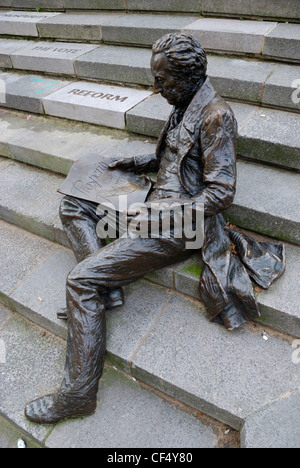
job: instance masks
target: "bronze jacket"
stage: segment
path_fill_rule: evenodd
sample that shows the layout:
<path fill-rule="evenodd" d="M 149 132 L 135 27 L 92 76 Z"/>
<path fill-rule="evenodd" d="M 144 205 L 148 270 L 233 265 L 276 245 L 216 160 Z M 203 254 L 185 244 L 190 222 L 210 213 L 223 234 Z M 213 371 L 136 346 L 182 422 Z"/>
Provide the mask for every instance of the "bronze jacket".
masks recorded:
<path fill-rule="evenodd" d="M 285 258 L 284 247 L 280 244 L 272 244 L 258 243 L 253 239 L 229 228 L 225 222 L 221 213 L 230 207 L 233 202 L 236 190 L 237 172 L 236 168 L 238 131 L 236 119 L 229 105 L 217 94 L 208 77 L 195 95 L 185 113 L 181 123 L 178 148 L 179 157 L 178 174 L 181 183 L 194 201 L 205 205 L 205 241 L 201 251 L 204 265 L 200 285 L 200 292 L 208 313 L 212 321 L 217 318 L 230 329 L 237 327 L 243 323 L 246 316 L 253 318 L 260 316 L 251 279 L 264 288 L 268 288 L 285 270 Z M 159 138 L 156 155 L 139 159 L 138 164 L 138 171 L 157 170 L 174 110 L 173 111 Z"/>

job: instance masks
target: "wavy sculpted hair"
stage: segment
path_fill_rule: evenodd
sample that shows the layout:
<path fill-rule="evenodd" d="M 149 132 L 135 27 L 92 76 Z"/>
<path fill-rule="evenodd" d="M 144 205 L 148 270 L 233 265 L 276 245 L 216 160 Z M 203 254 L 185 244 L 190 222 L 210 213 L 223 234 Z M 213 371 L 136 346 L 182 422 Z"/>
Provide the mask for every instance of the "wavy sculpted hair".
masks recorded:
<path fill-rule="evenodd" d="M 204 50 L 196 39 L 191 35 L 179 33 L 172 33 L 166 35 L 157 41 L 153 46 L 152 50 L 154 54 L 164 53 L 167 57 L 171 68 L 175 75 L 180 79 L 190 80 L 195 84 L 202 80 L 206 76 L 207 70 L 207 58 Z"/>

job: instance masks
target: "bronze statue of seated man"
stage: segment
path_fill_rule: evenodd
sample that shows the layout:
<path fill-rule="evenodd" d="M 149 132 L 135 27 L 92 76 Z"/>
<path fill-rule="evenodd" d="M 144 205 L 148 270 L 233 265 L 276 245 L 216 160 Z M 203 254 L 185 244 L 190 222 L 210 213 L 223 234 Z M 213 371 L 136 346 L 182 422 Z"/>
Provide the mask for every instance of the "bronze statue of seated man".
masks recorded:
<path fill-rule="evenodd" d="M 174 108 L 160 136 L 156 154 L 118 161 L 111 167 L 139 173 L 158 171 L 157 180 L 148 197 L 148 201 L 178 199 L 190 199 L 195 203 L 203 204 L 205 212 L 204 244 L 201 250 L 204 265 L 200 285 L 200 292 L 210 320 L 218 322 L 230 330 L 241 326 L 247 317 L 256 318 L 259 314 L 251 279 L 264 288 L 268 288 L 276 278 L 282 275 L 285 267 L 284 248 L 279 244 L 263 244 L 233 230 L 225 222 L 221 213 L 232 205 L 236 191 L 237 123 L 230 106 L 217 94 L 207 75 L 207 57 L 201 46 L 193 37 L 183 34 L 168 34 L 154 44 L 151 63 L 155 93 L 160 93 Z M 64 228 L 77 259 L 78 264 L 67 278 L 67 312 L 61 315 L 68 317 L 68 339 L 66 365 L 63 381 L 57 393 L 40 398 L 28 404 L 25 413 L 29 420 L 39 423 L 55 423 L 63 419 L 78 415 L 89 415 L 95 411 L 99 380 L 103 370 L 106 347 L 105 310 L 121 305 L 124 301 L 122 287 L 138 280 L 148 273 L 187 259 L 195 251 L 186 249 L 186 238 L 120 238 L 108 245 L 98 237 L 96 227 L 99 220 L 95 203 L 67 196 L 61 202 L 60 215 Z"/>

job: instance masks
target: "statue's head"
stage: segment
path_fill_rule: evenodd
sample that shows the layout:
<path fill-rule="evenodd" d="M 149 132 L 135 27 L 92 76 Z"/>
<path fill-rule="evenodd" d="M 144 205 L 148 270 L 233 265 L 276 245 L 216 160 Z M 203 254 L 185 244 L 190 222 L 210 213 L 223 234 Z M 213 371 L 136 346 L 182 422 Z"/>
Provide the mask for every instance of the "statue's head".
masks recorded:
<path fill-rule="evenodd" d="M 196 89 L 205 80 L 207 69 L 207 61 L 206 54 L 198 41 L 188 34 L 175 33 L 171 33 L 158 40 L 153 46 L 152 51 L 151 68 L 154 79 L 154 89 L 157 94 L 161 94 L 170 104 L 178 107 L 186 105 L 191 99 Z"/>

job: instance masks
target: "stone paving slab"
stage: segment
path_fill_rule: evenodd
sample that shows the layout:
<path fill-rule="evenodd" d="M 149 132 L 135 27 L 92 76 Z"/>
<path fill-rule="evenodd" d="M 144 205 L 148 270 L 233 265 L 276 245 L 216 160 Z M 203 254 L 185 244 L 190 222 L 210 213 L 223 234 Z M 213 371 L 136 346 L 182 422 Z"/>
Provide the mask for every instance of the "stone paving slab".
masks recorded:
<path fill-rule="evenodd" d="M 300 122 L 300 116 L 296 114 L 276 110 L 262 109 L 258 109 L 247 122 L 239 132 L 239 138 L 238 151 L 239 155 L 252 159 L 292 169 L 300 170 L 300 144 L 298 135 Z"/>
<path fill-rule="evenodd" d="M 63 0 L 65 8 L 70 10 L 75 9 L 79 10 L 83 9 L 90 10 L 121 10 L 125 9 L 125 4 L 124 0 L 83 0 Z"/>
<path fill-rule="evenodd" d="M 12 6 L 16 9 L 22 9 L 26 10 L 31 9 L 35 9 L 39 8 L 44 11 L 47 10 L 53 10 L 57 11 L 60 10 L 64 10 L 64 0 L 12 0 Z"/>
<path fill-rule="evenodd" d="M 0 131 L 1 128 L 10 130 L 10 135 L 5 139 L 4 137 L 0 143 L 0 152 L 4 147 L 3 154 L 11 158 L 34 166 L 61 174 L 67 175 L 75 161 L 79 160 L 83 156 L 90 154 L 103 154 L 111 148 L 117 148 L 121 143 L 124 150 L 127 146 L 128 136 L 116 131 L 112 134 L 108 134 L 108 131 L 104 129 L 89 128 L 84 124 L 78 124 L 65 121 L 53 122 L 46 119 L 41 122 L 33 117 L 28 121 L 24 127 L 23 132 L 14 129 L 15 117 L 7 118 L 5 114 L 0 125 Z M 142 152 L 142 146 L 138 147 Z M 5 145 L 8 140 L 7 149 Z"/>
<path fill-rule="evenodd" d="M 163 0 L 165 1 L 157 0 L 127 0 L 127 9 L 130 11 L 147 11 L 151 12 L 156 11 L 181 12 L 192 13 L 201 13 L 202 0 L 183 0 L 185 1 L 177 0 Z"/>
<path fill-rule="evenodd" d="M 126 114 L 126 128 L 131 132 L 154 137 L 158 137 L 172 111 L 172 106 L 168 104 L 166 100 L 159 95 L 154 95 L 144 101 Z"/>
<path fill-rule="evenodd" d="M 274 57 L 279 58 L 283 60 L 291 61 L 300 62 L 300 25 L 296 24 L 279 24 L 277 27 L 266 35 L 264 45 L 263 51 L 263 55 L 267 57 Z"/>
<path fill-rule="evenodd" d="M 245 16 L 267 18 L 275 18 L 296 20 L 300 20 L 300 13 L 298 0 L 287 0 L 283 2 L 279 2 L 276 0 L 252 0 L 248 2 L 233 0 L 202 0 L 202 13 L 217 14 L 220 16 L 239 16 L 237 17 Z"/>
<path fill-rule="evenodd" d="M 19 40 L 13 39 L 0 39 L 0 67 L 3 68 L 12 68 L 12 64 L 10 56 L 12 53 L 18 50 L 21 50 L 27 46 L 32 45 L 30 41 Z"/>
<path fill-rule="evenodd" d="M 240 161 L 238 165 L 237 192 L 233 205 L 226 213 L 232 223 L 250 230 L 268 235 L 275 238 L 298 244 L 300 244 L 299 230 L 300 214 L 298 201 L 300 196 L 300 175 L 282 170 L 268 167 L 264 167 L 258 164 Z"/>
<path fill-rule="evenodd" d="M 31 75 L 21 75 L 5 73 L 0 72 L 0 78 L 4 84 L 5 95 L 2 98 L 1 106 L 40 114 L 44 114 L 42 99 L 57 90 L 69 84 L 69 82 L 51 78 Z"/>
<path fill-rule="evenodd" d="M 266 342 L 261 333 L 248 325 L 232 333 L 225 330 L 223 326 L 211 324 L 203 314 L 199 313 L 199 306 L 175 295 L 173 299 L 139 351 L 132 359 L 132 374 L 139 379 L 146 379 L 149 384 L 170 395 L 181 400 L 208 415 L 213 415 L 219 420 L 239 430 L 246 419 L 252 414 L 289 392 L 293 393 L 299 388 L 300 378 L 299 370 L 292 362 L 292 343 L 271 335 Z"/>
<path fill-rule="evenodd" d="M 269 77 L 278 65 L 274 63 L 256 62 L 250 60 L 234 59 L 228 60 L 226 57 L 208 56 L 208 73 L 214 86 L 219 94 L 226 98 L 257 103 L 261 102 L 261 97 L 263 86 Z M 290 100 L 286 99 L 286 106 L 289 108 Z M 268 99 L 265 104 L 269 104 Z"/>
<path fill-rule="evenodd" d="M 15 226 L 8 224 L 1 220 L 0 225 L 1 236 L 0 237 L 1 263 L 0 293 L 2 303 L 9 294 L 10 294 L 52 254 L 57 250 L 57 246 L 43 239 L 33 235 Z"/>
<path fill-rule="evenodd" d="M 216 50 L 224 52 L 232 52 L 245 54 L 261 54 L 264 41 L 264 36 L 276 26 L 275 22 L 244 21 L 225 19 L 221 19 L 205 18 L 199 20 L 184 27 L 183 30 L 195 36 L 206 50 Z"/>
<path fill-rule="evenodd" d="M 20 226 L 28 231 L 33 232 L 44 237 L 51 240 L 55 240 L 55 238 L 52 226 L 56 221 L 58 217 L 58 208 L 62 195 L 56 192 L 64 179 L 60 176 L 53 174 L 27 166 L 16 164 L 9 166 L 0 173 L 0 210 L 1 218 L 10 223 Z M 4 187 L 10 186 L 10 190 Z M 41 194 L 42 190 L 43 196 Z"/>
<path fill-rule="evenodd" d="M 6 364 L 0 364 L 0 371 L 1 375 L 0 384 L 1 399 L 0 404 L 0 414 L 11 421 L 20 429 L 32 437 L 41 444 L 53 426 L 35 425 L 25 419 L 24 410 L 26 403 L 39 396 L 56 390 L 61 381 L 65 358 L 65 343 L 61 340 L 19 316 L 14 315 L 13 319 L 8 322 L 4 329 L 0 330 L 0 338 L 6 344 Z"/>
<path fill-rule="evenodd" d="M 53 93 L 49 97 L 44 99 L 43 102 L 46 114 L 110 127 L 124 129 L 125 127 L 125 113 L 144 100 L 149 97 L 152 93 L 148 91 L 138 90 L 113 86 L 84 82 L 75 82 L 57 92 Z"/>
<path fill-rule="evenodd" d="M 262 102 L 265 104 L 278 108 L 282 107 L 300 112 L 300 90 L 297 91 L 300 86 L 300 66 L 283 65 L 279 65 L 266 82 L 264 90 Z"/>
<path fill-rule="evenodd" d="M 96 412 L 93 416 L 80 420 L 70 421 L 56 426 L 46 441 L 46 448 L 140 448 L 212 448 L 216 448 L 218 444 L 218 426 L 214 424 L 205 424 L 199 415 L 197 417 L 178 408 L 173 404 L 144 388 L 138 383 L 113 369 L 107 368 L 100 383 L 98 398 L 98 407 Z"/>
<path fill-rule="evenodd" d="M 80 78 L 91 78 L 99 80 L 123 83 L 131 83 L 145 85 L 153 85 L 153 80 L 150 67 L 150 63 L 152 52 L 148 49 L 142 49 L 130 47 L 123 47 L 107 46 L 103 45 L 79 58 L 75 62 L 75 73 Z"/>
<path fill-rule="evenodd" d="M 102 33 L 103 25 L 117 20 L 121 15 L 110 13 L 96 13 L 92 14 L 84 13 L 67 13 L 59 16 L 47 19 L 38 23 L 37 25 L 38 33 L 41 38 L 50 38 L 67 40 L 90 41 L 102 41 Z"/>
<path fill-rule="evenodd" d="M 102 29 L 104 42 L 109 42 L 125 44 L 137 44 L 143 46 L 151 46 L 160 38 L 164 35 L 171 32 L 179 32 L 182 28 L 195 20 L 195 17 L 184 16 L 151 15 L 129 14 L 115 19 L 115 20 L 103 25 Z"/>
<path fill-rule="evenodd" d="M 9 449 L 13 449 L 17 448 L 17 443 L 20 438 L 25 442 L 27 448 L 35 449 L 37 448 L 41 448 L 41 445 L 32 440 L 30 436 L 25 436 L 21 430 L 17 428 L 11 423 L 4 418 L 0 416 L 0 448 Z"/>
<path fill-rule="evenodd" d="M 292 448 L 300 448 L 300 416 L 299 412 L 300 396 L 299 391 L 292 395 L 287 394 L 261 411 L 247 419 L 241 433 L 241 442 L 242 448 L 263 448 L 267 449 L 276 448 L 281 448 L 285 449 Z M 260 433 L 260 437 L 256 436 Z"/>
<path fill-rule="evenodd" d="M 53 13 L 25 12 L 10 11 L 8 12 L 0 12 L 0 34 L 3 35 L 24 36 L 33 37 L 38 37 L 37 24 L 41 21 L 55 17 L 61 15 L 58 13 Z"/>
<path fill-rule="evenodd" d="M 74 63 L 75 59 L 97 48 L 97 45 L 92 45 L 73 43 L 61 43 L 57 42 L 53 43 L 45 42 L 38 42 L 11 54 L 11 60 L 14 69 L 26 70 L 50 73 L 64 75 L 74 75 Z"/>

